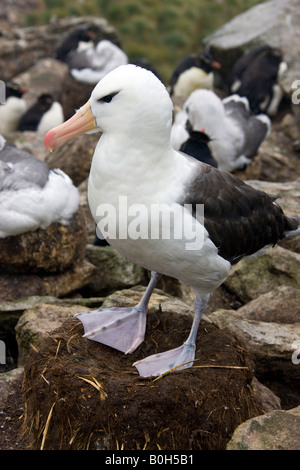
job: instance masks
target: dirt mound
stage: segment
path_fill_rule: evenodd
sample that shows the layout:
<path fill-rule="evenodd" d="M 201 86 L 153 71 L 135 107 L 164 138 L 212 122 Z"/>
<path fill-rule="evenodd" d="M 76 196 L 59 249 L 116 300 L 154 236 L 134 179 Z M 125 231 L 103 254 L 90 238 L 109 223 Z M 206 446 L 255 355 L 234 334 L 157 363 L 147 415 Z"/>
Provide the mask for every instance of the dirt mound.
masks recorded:
<path fill-rule="evenodd" d="M 251 417 L 261 414 L 262 410 L 254 397 L 251 385 L 253 376 L 251 359 L 239 341 L 206 321 L 201 322 L 198 334 L 196 360 L 192 368 L 166 374 L 156 379 L 140 377 L 132 363 L 149 355 L 180 345 L 187 337 L 191 323 L 191 316 L 163 314 L 157 309 L 149 312 L 146 338 L 143 344 L 132 354 L 126 355 L 101 344 L 82 338 L 83 330 L 80 320 L 69 318 L 41 344 L 38 350 L 32 352 L 25 367 L 23 388 L 24 392 L 24 415 L 23 428 L 28 446 L 32 449 L 52 449 L 153 450 L 224 449 L 234 430 L 238 425 Z"/>

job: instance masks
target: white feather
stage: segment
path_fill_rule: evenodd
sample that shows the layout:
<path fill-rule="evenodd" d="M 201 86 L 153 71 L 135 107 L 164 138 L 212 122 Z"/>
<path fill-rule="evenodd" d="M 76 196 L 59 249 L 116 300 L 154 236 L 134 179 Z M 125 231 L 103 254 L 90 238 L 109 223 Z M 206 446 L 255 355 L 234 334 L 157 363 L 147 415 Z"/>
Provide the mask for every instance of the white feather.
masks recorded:
<path fill-rule="evenodd" d="M 16 130 L 18 126 L 21 116 L 26 112 L 27 106 L 25 100 L 21 98 L 13 97 L 15 96 L 11 96 L 7 99 L 6 104 L 0 105 L 0 133 L 6 135 Z"/>
<path fill-rule="evenodd" d="M 183 110 L 179 110 L 175 115 L 174 120 L 171 131 L 171 143 L 172 147 L 176 150 L 179 150 L 181 146 L 189 137 L 189 135 L 186 129 L 186 123 L 188 119 L 188 117 L 187 113 Z"/>
<path fill-rule="evenodd" d="M 70 179 L 65 173 L 58 169 L 50 171 L 48 181 L 44 188 L 36 187 L 25 188 L 14 191 L 10 190 L 5 190 L 0 192 L 0 211 L 1 215 L 0 222 L 0 238 L 4 238 L 8 236 L 16 235 L 39 228 L 46 229 L 52 222 L 59 222 L 66 225 L 68 224 L 73 214 L 77 211 L 79 204 L 79 192 Z"/>
<path fill-rule="evenodd" d="M 64 121 L 64 116 L 62 107 L 60 103 L 56 102 L 54 102 L 51 107 L 42 117 L 37 129 L 37 133 L 41 135 L 45 135 L 49 130 L 63 123 Z"/>

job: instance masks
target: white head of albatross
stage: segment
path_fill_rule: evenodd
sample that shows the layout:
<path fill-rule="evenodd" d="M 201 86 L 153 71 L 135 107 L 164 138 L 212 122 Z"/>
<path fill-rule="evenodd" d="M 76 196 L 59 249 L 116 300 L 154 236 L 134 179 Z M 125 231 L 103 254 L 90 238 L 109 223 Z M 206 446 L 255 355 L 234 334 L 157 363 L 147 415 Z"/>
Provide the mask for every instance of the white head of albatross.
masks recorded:
<path fill-rule="evenodd" d="M 166 89 L 153 73 L 130 64 L 118 68 L 106 75 L 95 88 L 88 103 L 84 106 L 67 122 L 50 131 L 45 138 L 46 145 L 50 150 L 76 135 L 96 128 L 103 132 L 95 150 L 89 178 L 88 197 L 91 210 L 96 222 L 100 221 L 101 207 L 113 207 L 113 217 L 106 219 L 108 228 L 106 232 L 109 243 L 130 260 L 151 270 L 151 280 L 140 303 L 134 308 L 112 308 L 80 314 L 79 318 L 83 324 L 86 337 L 127 353 L 133 352 L 144 340 L 147 308 L 150 296 L 161 274 L 166 274 L 189 284 L 196 294 L 194 319 L 190 333 L 185 343 L 177 348 L 160 354 L 156 354 L 135 363 L 141 376 L 158 376 L 173 368 L 182 369 L 192 366 L 195 356 L 196 340 L 199 323 L 211 292 L 223 282 L 232 264 L 270 244 L 274 244 L 288 232 L 295 233 L 298 223 L 295 218 L 285 216 L 279 206 L 266 194 L 255 190 L 233 175 L 204 164 L 173 149 L 170 144 L 172 105 Z M 152 207 L 161 207 L 161 218 L 155 219 L 160 225 L 170 213 L 167 208 L 172 207 L 173 215 L 169 237 L 163 236 L 161 230 L 130 236 L 131 221 L 129 209 L 125 218 L 120 205 L 120 196 L 126 199 L 128 207 L 137 204 L 147 210 L 140 210 L 139 225 L 148 224 Z M 190 225 L 199 243 L 190 245 L 191 237 L 184 229 Z M 182 225 L 181 236 L 176 237 L 172 231 L 178 218 Z M 198 217 L 197 204 L 204 205 L 204 218 Z M 125 234 L 121 219 L 127 223 Z M 158 229 L 166 228 L 159 225 Z"/>

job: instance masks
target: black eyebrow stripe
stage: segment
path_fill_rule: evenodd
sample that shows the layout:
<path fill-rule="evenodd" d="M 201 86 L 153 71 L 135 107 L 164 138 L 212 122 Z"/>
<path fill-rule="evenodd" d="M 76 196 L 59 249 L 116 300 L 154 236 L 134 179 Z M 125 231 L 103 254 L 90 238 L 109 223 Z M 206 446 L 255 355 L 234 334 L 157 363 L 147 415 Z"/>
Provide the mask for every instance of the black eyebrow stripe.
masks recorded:
<path fill-rule="evenodd" d="M 98 99 L 97 101 L 102 102 L 110 102 L 113 98 L 115 96 L 120 92 L 118 91 L 116 92 L 114 92 L 104 96 L 103 97 Z"/>

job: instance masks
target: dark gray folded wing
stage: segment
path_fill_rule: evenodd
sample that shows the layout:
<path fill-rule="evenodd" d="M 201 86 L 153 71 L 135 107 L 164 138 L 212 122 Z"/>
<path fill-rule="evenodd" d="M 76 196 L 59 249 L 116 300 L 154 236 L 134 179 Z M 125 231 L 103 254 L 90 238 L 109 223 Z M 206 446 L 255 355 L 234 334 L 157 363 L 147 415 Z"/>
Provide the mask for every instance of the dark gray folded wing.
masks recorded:
<path fill-rule="evenodd" d="M 180 204 L 193 204 L 193 214 L 196 215 L 196 204 L 204 204 L 204 224 L 211 239 L 218 249 L 220 255 L 233 264 L 239 261 L 242 257 L 250 255 L 268 245 L 274 245 L 277 241 L 285 236 L 285 232 L 296 229 L 297 224 L 295 220 L 284 215 L 280 207 L 275 203 L 273 198 L 263 192 L 256 190 L 245 183 L 233 174 L 221 171 L 208 165 L 199 163 L 193 180 L 187 183 L 185 197 Z"/>

